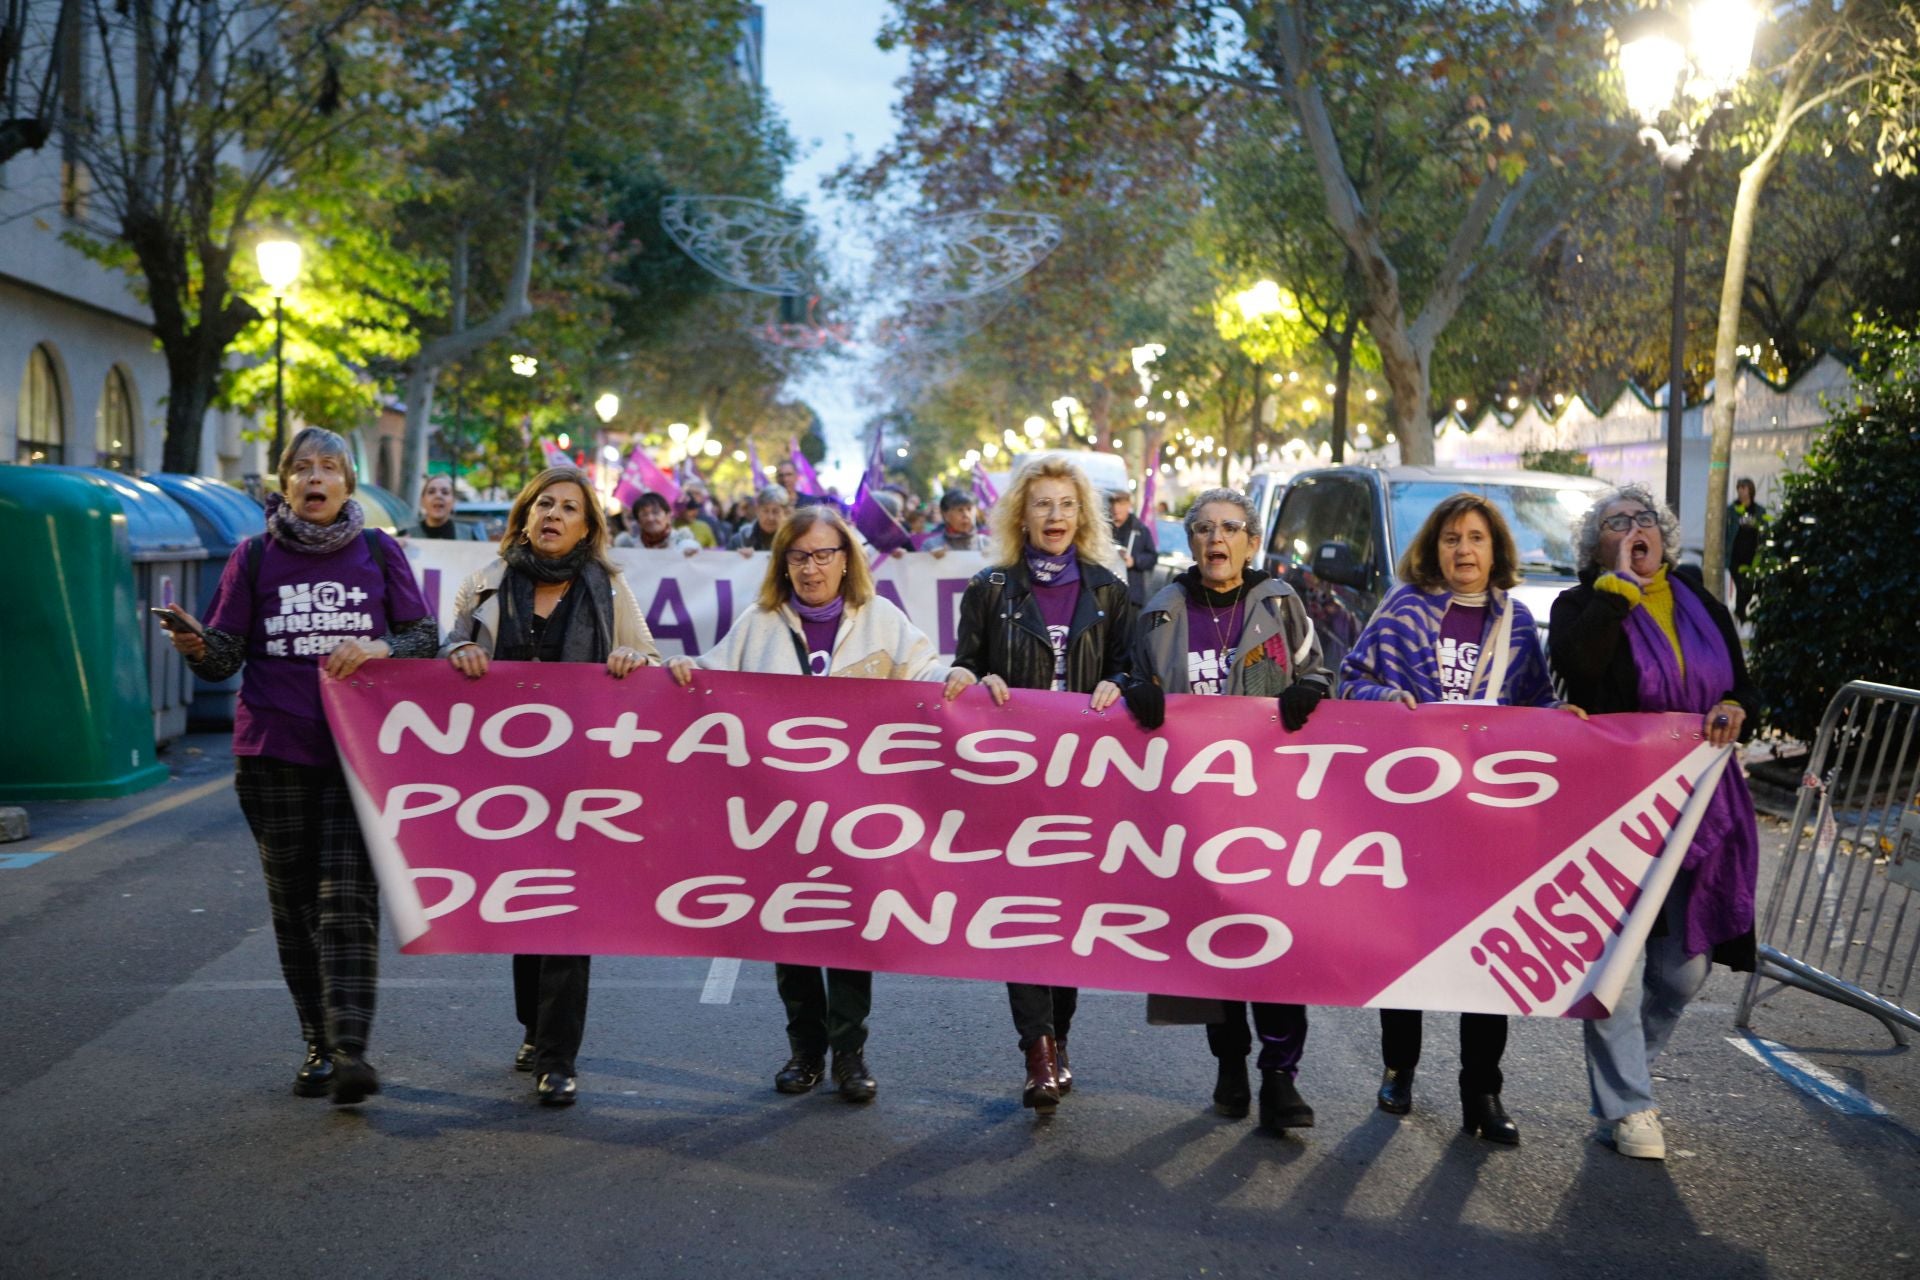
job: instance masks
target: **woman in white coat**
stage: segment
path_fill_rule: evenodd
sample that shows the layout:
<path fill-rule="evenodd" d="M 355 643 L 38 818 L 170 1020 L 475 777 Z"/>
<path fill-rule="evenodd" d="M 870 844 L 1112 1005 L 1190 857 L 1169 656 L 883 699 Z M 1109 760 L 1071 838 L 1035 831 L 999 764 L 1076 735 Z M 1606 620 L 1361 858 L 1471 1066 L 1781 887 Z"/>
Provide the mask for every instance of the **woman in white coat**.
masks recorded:
<path fill-rule="evenodd" d="M 761 673 L 946 682 L 949 699 L 975 680 L 971 673 L 942 664 L 932 642 L 895 605 L 878 595 L 855 533 L 835 508 L 817 504 L 794 511 L 779 528 L 770 547 L 768 571 L 755 605 L 740 617 L 717 646 L 697 659 L 676 657 L 667 664 L 676 682 L 690 686 L 695 668 Z M 825 1076 L 827 1050 L 832 1049 L 832 1075 L 841 1097 L 851 1102 L 870 1102 L 878 1088 L 864 1061 L 872 976 L 870 972 L 777 963 L 776 984 L 786 1008 L 790 1058 L 775 1076 L 776 1091 L 792 1094 L 809 1093 Z"/>

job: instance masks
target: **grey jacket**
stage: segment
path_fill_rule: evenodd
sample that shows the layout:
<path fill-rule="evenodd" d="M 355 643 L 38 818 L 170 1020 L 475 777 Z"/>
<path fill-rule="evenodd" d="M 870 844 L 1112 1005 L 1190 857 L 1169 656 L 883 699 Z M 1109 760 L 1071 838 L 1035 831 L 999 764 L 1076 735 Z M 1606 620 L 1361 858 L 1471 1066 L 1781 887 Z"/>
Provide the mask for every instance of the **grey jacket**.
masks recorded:
<path fill-rule="evenodd" d="M 1275 697 L 1295 682 L 1317 685 L 1323 694 L 1331 691 L 1331 673 L 1326 669 L 1318 636 L 1299 596 L 1281 579 L 1268 576 L 1248 589 L 1243 627 L 1234 647 L 1236 657 L 1225 692 L 1230 695 Z M 1166 693 L 1188 693 L 1189 598 L 1185 583 L 1197 577 L 1197 570 L 1190 570 L 1155 594 L 1142 612 L 1136 627 L 1133 667 L 1135 678 L 1153 678 Z"/>

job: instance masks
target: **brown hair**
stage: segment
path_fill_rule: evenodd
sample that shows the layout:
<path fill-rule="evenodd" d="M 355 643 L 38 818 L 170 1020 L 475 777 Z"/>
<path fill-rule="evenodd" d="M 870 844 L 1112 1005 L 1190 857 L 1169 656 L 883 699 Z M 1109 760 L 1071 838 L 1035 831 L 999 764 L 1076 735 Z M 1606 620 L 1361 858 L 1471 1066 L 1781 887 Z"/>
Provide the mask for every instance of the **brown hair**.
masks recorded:
<path fill-rule="evenodd" d="M 770 547 L 770 563 L 757 600 L 758 606 L 770 613 L 777 612 L 794 595 L 785 556 L 795 540 L 820 523 L 836 529 L 848 562 L 840 593 L 848 607 L 860 608 L 875 596 L 874 583 L 859 541 L 852 528 L 836 508 L 821 503 L 793 511 L 780 525 Z"/>
<path fill-rule="evenodd" d="M 591 482 L 583 472 L 572 466 L 550 467 L 530 480 L 515 499 L 509 513 L 506 528 L 497 547 L 503 557 L 515 543 L 526 539 L 526 528 L 533 504 L 541 494 L 558 483 L 572 483 L 579 486 L 585 498 L 584 509 L 587 531 L 583 541 L 592 548 L 591 557 L 611 575 L 622 571 L 608 559 L 609 531 L 605 514 Z"/>
<path fill-rule="evenodd" d="M 1395 571 L 1402 581 L 1428 593 L 1446 589 L 1446 581 L 1439 562 L 1439 541 L 1446 529 L 1466 514 L 1479 514 L 1487 523 L 1492 539 L 1493 563 L 1489 576 L 1490 587 L 1508 590 L 1520 582 L 1519 559 L 1516 544 L 1506 521 L 1496 506 L 1479 494 L 1463 492 L 1448 497 L 1434 507 L 1401 557 Z"/>
<path fill-rule="evenodd" d="M 1026 539 L 1025 517 L 1029 494 L 1033 484 L 1046 478 L 1071 482 L 1079 505 L 1078 521 L 1072 545 L 1083 563 L 1109 568 L 1118 558 L 1104 500 L 1098 498 L 1084 471 L 1060 454 L 1048 454 L 1029 460 L 1015 475 L 1008 491 L 995 502 L 989 518 L 993 539 L 992 561 L 997 565 L 1010 566 L 1019 562 L 1025 553 Z"/>

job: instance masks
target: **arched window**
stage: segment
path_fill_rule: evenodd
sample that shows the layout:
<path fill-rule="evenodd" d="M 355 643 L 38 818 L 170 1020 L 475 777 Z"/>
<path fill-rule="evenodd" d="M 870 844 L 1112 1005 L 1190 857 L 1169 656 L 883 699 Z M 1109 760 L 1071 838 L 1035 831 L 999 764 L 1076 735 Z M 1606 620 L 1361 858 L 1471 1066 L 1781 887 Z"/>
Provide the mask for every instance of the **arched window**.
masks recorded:
<path fill-rule="evenodd" d="M 35 347 L 30 355 L 19 396 L 16 460 L 20 462 L 60 464 L 64 461 L 65 427 L 57 368 L 47 347 L 43 344 Z"/>
<path fill-rule="evenodd" d="M 135 419 L 133 411 L 133 397 L 129 380 L 124 370 L 117 364 L 108 372 L 96 416 L 96 466 L 122 472 L 133 471 L 135 463 Z"/>

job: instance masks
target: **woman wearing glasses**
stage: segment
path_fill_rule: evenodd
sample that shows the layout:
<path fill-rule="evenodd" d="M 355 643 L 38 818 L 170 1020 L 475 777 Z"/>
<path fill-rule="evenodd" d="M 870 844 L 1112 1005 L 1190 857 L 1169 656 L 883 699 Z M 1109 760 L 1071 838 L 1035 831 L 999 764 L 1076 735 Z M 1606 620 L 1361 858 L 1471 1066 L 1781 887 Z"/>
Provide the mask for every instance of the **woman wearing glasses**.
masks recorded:
<path fill-rule="evenodd" d="M 1083 471 L 1057 455 L 1045 455 L 1024 465 L 992 512 L 992 563 L 971 580 L 962 598 L 954 671 L 978 677 L 998 706 L 1008 703 L 1011 688 L 1060 691 L 1091 696 L 1091 709 L 1102 712 L 1119 698 L 1128 667 L 1133 612 L 1125 583 L 1107 565 L 1118 562 L 1108 522 Z M 1077 988 L 1010 982 L 1008 992 L 1026 1068 L 1023 1105 L 1051 1111 L 1073 1084 L 1065 1046 L 1077 1000 Z M 959 692 L 950 681 L 947 695 Z"/>
<path fill-rule="evenodd" d="M 1275 698 L 1286 731 L 1299 730 L 1330 686 L 1316 632 L 1298 595 L 1284 581 L 1248 567 L 1254 552 L 1252 500 L 1232 489 L 1215 488 L 1197 496 L 1184 523 L 1195 564 L 1149 600 L 1137 625 L 1133 669 L 1158 692 L 1125 692 L 1131 708 L 1173 693 Z M 1294 1085 L 1307 1033 L 1307 1012 L 1301 1004 L 1253 1002 L 1251 1015 L 1261 1043 L 1260 1127 L 1276 1133 L 1314 1125 L 1314 1113 Z M 1244 1002 L 1219 1002 L 1218 1017 L 1207 1023 L 1208 1045 L 1219 1064 L 1213 1102 L 1217 1113 L 1235 1119 L 1248 1116 L 1252 1098 L 1246 1060 L 1253 1043 Z M 1141 717 L 1142 726 L 1155 727 L 1157 706 Z"/>
<path fill-rule="evenodd" d="M 1549 657 L 1569 696 L 1596 713 L 1669 711 L 1699 714 L 1706 740 L 1719 747 L 1739 741 L 1761 702 L 1750 681 L 1730 613 L 1705 590 L 1697 568 L 1676 566 L 1677 519 L 1641 486 L 1630 485 L 1603 494 L 1577 525 L 1575 539 L 1581 582 L 1554 601 Z M 1611 1016 L 1584 1023 L 1592 1106 L 1622 1155 L 1663 1160 L 1666 1142 L 1652 1094 L 1651 1070 L 1686 1005 L 1706 982 L 1712 961 L 1749 971 L 1755 961 L 1754 898 L 1758 859 L 1755 811 L 1737 760 L 1722 775 L 1645 949 L 1640 977 L 1631 979 Z"/>
<path fill-rule="evenodd" d="M 769 549 L 769 566 L 756 603 L 736 621 L 716 647 L 697 659 L 676 656 L 667 664 L 675 682 L 689 687 L 695 669 L 875 679 L 946 681 L 949 699 L 975 680 L 972 673 L 940 666 L 933 643 L 895 606 L 878 595 L 852 529 L 834 506 L 813 505 L 794 511 L 779 527 Z M 810 1092 L 826 1074 L 828 1049 L 832 1051 L 831 1073 L 842 1099 L 867 1103 L 878 1088 L 863 1059 L 873 978 L 870 972 L 776 963 L 776 985 L 787 1011 L 790 1057 L 774 1076 L 775 1090 L 792 1095 Z"/>
<path fill-rule="evenodd" d="M 1508 593 L 1520 580 L 1516 544 L 1500 510 L 1477 493 L 1458 493 L 1435 505 L 1396 567 L 1402 584 L 1386 597 L 1341 664 L 1341 697 L 1397 703 L 1410 708 L 1426 703 L 1473 702 L 1532 707 L 1559 707 L 1532 618 L 1524 605 Z M 1499 1014 L 1461 1013 L 1459 1093 L 1465 1131 L 1493 1143 L 1516 1146 L 1520 1133 L 1502 1105 L 1503 1076 L 1500 1067 L 1508 1035 L 1507 1019 Z M 1411 1109 L 1413 1079 L 1421 1051 L 1422 1019 L 1419 1010 L 1380 1010 L 1384 1072 L 1376 1103 L 1389 1114 L 1404 1115 Z"/>

